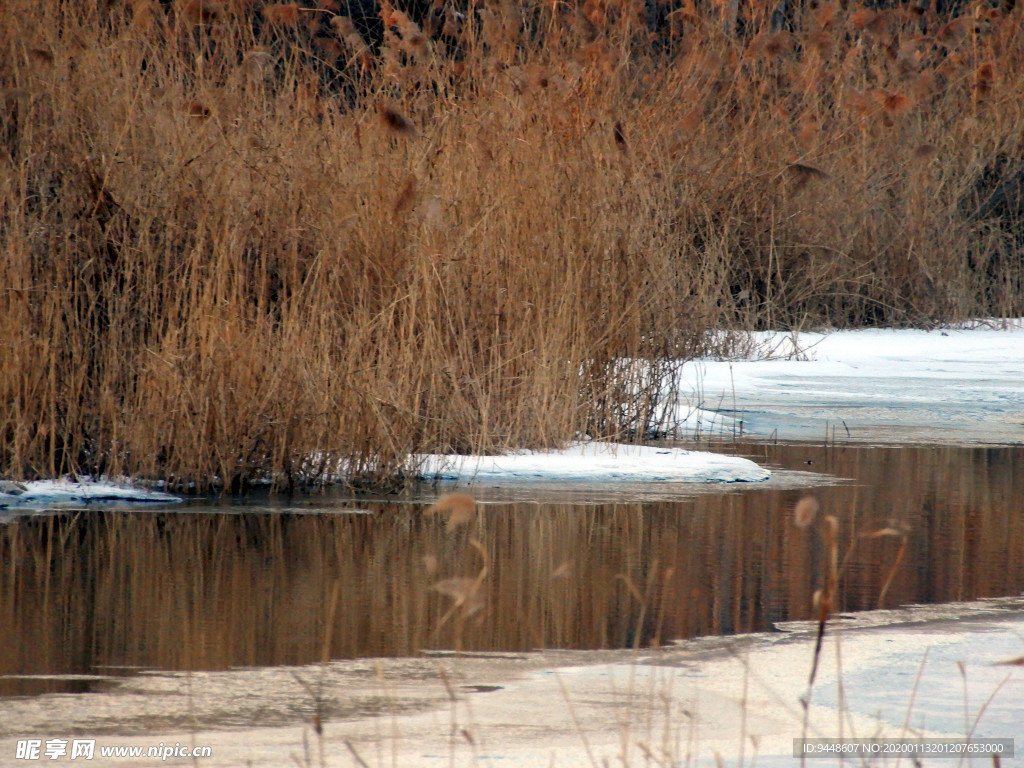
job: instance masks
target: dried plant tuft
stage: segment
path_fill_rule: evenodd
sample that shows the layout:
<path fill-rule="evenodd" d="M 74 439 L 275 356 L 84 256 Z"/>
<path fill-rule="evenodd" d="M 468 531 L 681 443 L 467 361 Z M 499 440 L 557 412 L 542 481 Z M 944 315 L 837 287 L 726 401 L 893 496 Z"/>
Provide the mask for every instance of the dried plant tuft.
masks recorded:
<path fill-rule="evenodd" d="M 270 24 L 282 26 L 294 26 L 298 24 L 300 11 L 300 6 L 296 3 L 278 3 L 265 6 L 262 10 L 263 15 L 266 21 Z"/>
<path fill-rule="evenodd" d="M 75 471 L 122 472 L 198 488 L 239 488 L 260 477 L 287 484 L 330 479 L 343 466 L 355 484 L 413 483 L 408 458 L 422 453 L 555 446 L 583 433 L 616 440 L 650 434 L 677 361 L 707 353 L 715 327 L 915 325 L 1024 312 L 1020 243 L 1001 236 L 999 268 L 979 268 L 949 253 L 989 253 L 1009 221 L 979 227 L 969 203 L 997 179 L 1019 176 L 1018 140 L 1024 120 L 1024 80 L 1001 75 L 1019 70 L 1015 12 L 956 17 L 858 10 L 864 3 L 796 3 L 788 30 L 773 29 L 754 3 L 732 3 L 736 24 L 723 31 L 722 3 L 686 2 L 650 26 L 641 4 L 592 2 L 538 7 L 494 0 L 458 11 L 450 4 L 386 7 L 379 39 L 365 40 L 339 0 L 308 4 L 227 0 L 132 0 L 128 3 L 41 3 L 38 13 L 7 14 L 1 38 L 25 44 L 2 65 L 0 153 L 28 174 L 19 188 L 46 190 L 60 177 L 61 195 L 27 206 L 14 185 L 0 186 L 4 256 L 0 261 L 0 296 L 0 474 L 20 479 Z M 658 381 L 640 382 L 614 360 L 649 360 Z M 48 55 L 75 63 L 65 79 L 44 76 Z M 61 19 L 61 49 L 41 36 L 49 18 Z M 940 152 L 918 148 L 953 131 Z M 980 113 L 998 90 L 1000 115 Z M 906 165 L 927 158 L 909 180 Z"/>
<path fill-rule="evenodd" d="M 444 495 L 427 510 L 427 514 L 436 514 L 447 515 L 447 526 L 450 531 L 458 526 L 472 523 L 476 518 L 476 500 L 468 494 L 456 492 Z"/>
<path fill-rule="evenodd" d="M 805 496 L 798 501 L 794 508 L 794 523 L 801 528 L 806 528 L 812 524 L 820 509 L 820 505 L 817 499 L 812 496 Z"/>

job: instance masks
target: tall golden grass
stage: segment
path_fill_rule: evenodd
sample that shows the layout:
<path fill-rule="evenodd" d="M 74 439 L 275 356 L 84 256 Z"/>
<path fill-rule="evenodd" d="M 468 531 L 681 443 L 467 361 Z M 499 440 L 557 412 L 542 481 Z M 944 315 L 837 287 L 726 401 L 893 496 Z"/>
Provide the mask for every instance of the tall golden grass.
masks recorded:
<path fill-rule="evenodd" d="M 713 10 L 674 9 L 653 32 L 641 2 L 589 2 L 581 6 L 489 1 L 466 18 L 447 11 L 420 24 L 395 8 L 383 8 L 384 40 L 376 47 L 328 2 L 318 12 L 301 5 L 230 2 L 32 3 L 14 0 L 0 10 L 0 218 L 0 474 L 21 478 L 72 471 L 124 473 L 182 483 L 240 485 L 259 474 L 290 484 L 344 465 L 354 478 L 395 478 L 410 453 L 553 445 L 578 433 L 635 438 L 649 428 L 657 394 L 676 360 L 703 352 L 710 328 L 934 322 L 1024 312 L 1019 228 L 1022 119 L 1021 14 L 980 6 L 959 19 L 811 3 L 783 33 L 752 11 L 738 36 Z M 615 364 L 623 357 L 652 361 L 650 369 Z"/>

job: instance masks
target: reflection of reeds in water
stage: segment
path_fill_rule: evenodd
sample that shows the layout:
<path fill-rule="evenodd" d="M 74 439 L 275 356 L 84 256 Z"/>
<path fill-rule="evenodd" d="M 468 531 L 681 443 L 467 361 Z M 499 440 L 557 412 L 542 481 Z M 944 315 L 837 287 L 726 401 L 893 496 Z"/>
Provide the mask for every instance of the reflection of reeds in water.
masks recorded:
<path fill-rule="evenodd" d="M 487 592 L 485 584 L 488 576 L 490 558 L 485 547 L 476 538 L 469 538 L 468 545 L 478 553 L 482 562 L 479 572 L 474 576 L 455 576 L 432 583 L 430 589 L 452 600 L 451 606 L 434 625 L 434 637 L 438 638 L 448 622 L 454 617 L 454 646 L 457 651 L 462 651 L 466 619 L 481 613 L 487 605 Z M 476 502 L 470 495 L 463 493 L 451 493 L 443 496 L 426 510 L 426 515 L 441 515 L 446 517 L 446 532 L 451 533 L 461 526 L 468 525 L 476 520 Z M 422 558 L 429 573 L 437 572 L 438 558 L 431 553 Z"/>
<path fill-rule="evenodd" d="M 373 504 L 374 515 L 262 515 L 95 512 L 21 518 L 0 528 L 0 639 L 2 672 L 84 671 L 106 663 L 190 669 L 315 661 L 326 658 L 411 654 L 426 648 L 517 650 L 540 647 L 595 648 L 642 646 L 681 637 L 768 629 L 774 621 L 819 618 L 810 602 L 810 585 L 825 588 L 823 576 L 832 566 L 824 538 L 795 528 L 791 515 L 799 493 L 760 490 L 675 503 L 571 505 L 474 504 L 449 498 L 442 514 L 424 515 L 422 506 Z M 765 459 L 802 468 L 808 458 L 827 471 L 866 481 L 854 486 L 815 489 L 819 505 L 836 518 L 839 567 L 828 596 L 831 613 L 911 603 L 1015 594 L 1024 589 L 1024 520 L 1019 507 L 1024 494 L 1024 450 L 779 448 Z"/>

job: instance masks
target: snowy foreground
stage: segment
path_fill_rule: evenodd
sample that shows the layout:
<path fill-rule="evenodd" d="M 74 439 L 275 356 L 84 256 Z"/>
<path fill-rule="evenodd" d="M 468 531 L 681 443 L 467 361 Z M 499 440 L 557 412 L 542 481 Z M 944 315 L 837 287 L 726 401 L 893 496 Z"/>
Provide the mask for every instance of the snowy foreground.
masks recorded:
<path fill-rule="evenodd" d="M 674 766 L 787 768 L 801 764 L 792 754 L 795 738 L 878 738 L 1015 739 L 1015 756 L 996 762 L 987 756 L 957 754 L 953 759 L 880 758 L 865 762 L 831 756 L 806 762 L 812 768 L 843 766 L 1020 766 L 1024 737 L 1020 716 L 1024 692 L 1024 598 L 1003 599 L 852 614 L 831 623 L 813 690 L 807 688 L 815 635 L 812 623 L 784 625 L 778 633 L 686 640 L 658 650 L 622 651 L 437 654 L 415 658 L 341 661 L 307 667 L 251 668 L 191 673 L 152 671 L 130 677 L 98 678 L 87 707 L 79 695 L 56 694 L 5 700 L 5 734 L 0 734 L 0 762 L 15 755 L 19 738 L 79 735 L 96 740 L 95 767 L 146 768 L 156 765 L 197 765 L 210 768 L 287 766 L 442 768 L 488 766 L 547 768 Z M 210 756 L 197 761 L 100 756 L 100 747 L 171 745 L 210 746 Z M 315 695 L 326 709 L 321 739 L 314 733 Z"/>
<path fill-rule="evenodd" d="M 746 437 L 803 440 L 1006 444 L 1024 442 L 1024 320 L 1011 320 L 968 328 L 939 330 L 881 329 L 819 333 L 765 333 L 752 335 L 749 356 L 738 360 L 698 360 L 682 365 L 676 396 L 664 416 L 664 429 L 686 438 Z M 694 483 L 759 482 L 772 474 L 747 459 L 705 452 L 589 442 L 573 444 L 563 451 L 521 451 L 498 457 L 431 455 L 412 458 L 426 475 L 461 484 L 518 487 L 532 483 L 599 484 L 634 482 Z M 45 481 L 25 484 L 0 483 L 0 508 L 40 507 L 174 502 L 174 496 L 112 484 Z"/>

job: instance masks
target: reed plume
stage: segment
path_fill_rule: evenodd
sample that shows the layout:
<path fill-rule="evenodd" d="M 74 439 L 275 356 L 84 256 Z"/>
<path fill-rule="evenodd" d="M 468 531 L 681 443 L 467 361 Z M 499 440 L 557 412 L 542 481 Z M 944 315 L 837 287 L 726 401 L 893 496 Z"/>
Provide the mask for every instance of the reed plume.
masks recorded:
<path fill-rule="evenodd" d="M 428 514 L 438 514 L 447 516 L 447 526 L 448 530 L 473 522 L 476 518 L 476 502 L 471 495 L 463 493 L 451 493 L 443 496 L 426 510 Z"/>

